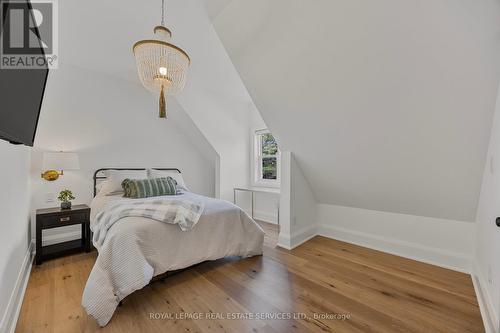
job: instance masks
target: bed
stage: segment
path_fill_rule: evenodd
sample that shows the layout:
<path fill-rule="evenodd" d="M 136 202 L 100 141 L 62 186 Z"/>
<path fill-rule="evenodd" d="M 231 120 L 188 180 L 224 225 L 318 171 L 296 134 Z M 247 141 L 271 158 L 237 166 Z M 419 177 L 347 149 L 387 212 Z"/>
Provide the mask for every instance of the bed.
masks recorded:
<path fill-rule="evenodd" d="M 120 301 L 133 292 L 149 284 L 152 278 L 170 271 L 182 269 L 207 260 L 214 260 L 230 256 L 248 257 L 262 254 L 264 233 L 261 227 L 242 210 L 230 202 L 198 195 L 191 192 L 184 185 L 181 172 L 177 169 L 153 169 L 155 173 L 167 172 L 182 180 L 180 195 L 160 197 L 161 199 L 175 198 L 182 200 L 194 201 L 203 204 L 203 210 L 198 222 L 191 231 L 183 231 L 176 225 L 163 223 L 143 217 L 124 217 L 114 224 L 109 230 L 103 243 L 98 247 L 98 256 L 86 284 L 82 299 L 82 304 L 88 314 L 94 317 L 100 326 L 105 326 L 111 319 Z M 132 199 L 123 198 L 121 193 L 108 192 L 103 193 L 99 187 L 99 183 L 107 178 L 110 173 L 140 172 L 147 169 L 129 169 L 108 168 L 97 170 L 94 176 L 94 198 L 91 204 L 91 230 L 95 224 L 96 215 L 113 205 L 132 200 L 152 200 L 160 198 Z"/>

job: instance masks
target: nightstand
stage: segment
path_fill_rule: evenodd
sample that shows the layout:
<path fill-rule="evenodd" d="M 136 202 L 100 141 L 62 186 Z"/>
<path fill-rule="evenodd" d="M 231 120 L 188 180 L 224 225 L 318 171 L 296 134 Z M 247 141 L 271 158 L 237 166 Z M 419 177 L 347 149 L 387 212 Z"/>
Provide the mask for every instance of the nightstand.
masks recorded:
<path fill-rule="evenodd" d="M 90 228 L 90 208 L 86 205 L 75 205 L 70 209 L 53 208 L 41 209 L 36 210 L 36 264 L 39 265 L 45 260 L 69 254 L 84 251 L 89 253 L 91 249 L 90 244 L 91 235 Z M 82 235 L 80 239 L 44 246 L 42 246 L 42 230 L 48 229 L 81 224 Z"/>

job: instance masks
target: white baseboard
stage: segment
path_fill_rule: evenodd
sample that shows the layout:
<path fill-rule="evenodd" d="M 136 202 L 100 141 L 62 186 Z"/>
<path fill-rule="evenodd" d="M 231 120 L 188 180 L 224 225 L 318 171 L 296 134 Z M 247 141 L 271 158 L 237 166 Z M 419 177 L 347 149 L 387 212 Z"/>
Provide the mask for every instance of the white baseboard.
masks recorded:
<path fill-rule="evenodd" d="M 499 318 L 497 314 L 494 309 L 491 297 L 488 291 L 486 281 L 480 271 L 476 264 L 474 275 L 472 273 L 472 279 L 475 291 L 479 305 L 483 322 L 485 327 L 486 333 L 496 333 L 500 332 L 500 325 Z"/>
<path fill-rule="evenodd" d="M 33 261 L 33 256 L 34 242 L 31 242 L 28 248 L 17 278 L 15 285 L 10 297 L 0 325 L 0 332 L 13 333 L 15 330 L 25 293 L 31 270 Z"/>
<path fill-rule="evenodd" d="M 54 244 L 73 240 L 78 239 L 81 237 L 81 231 L 79 230 L 75 230 L 77 231 L 73 231 L 48 235 L 43 236 L 42 246 L 50 245 Z"/>
<path fill-rule="evenodd" d="M 290 250 L 302 244 L 317 235 L 339 240 L 407 258 L 441 267 L 469 274 L 473 271 L 471 265 L 474 259 L 464 254 L 459 254 L 442 249 L 427 246 L 420 244 L 397 240 L 356 231 L 327 225 L 312 225 L 303 228 L 295 232 L 290 236 L 280 233 L 278 239 L 278 246 Z"/>
<path fill-rule="evenodd" d="M 306 242 L 317 235 L 316 225 L 315 224 L 307 226 L 300 229 L 295 232 L 289 237 L 281 233 L 279 234 L 278 241 L 277 245 L 286 249 L 291 250 Z"/>
<path fill-rule="evenodd" d="M 277 246 L 290 250 L 292 249 L 291 244 L 291 240 L 289 236 L 284 234 L 282 231 L 281 231 L 278 236 Z"/>
<path fill-rule="evenodd" d="M 316 224 L 312 224 L 314 225 L 307 226 L 300 229 L 293 233 L 291 237 L 291 242 L 292 248 L 295 248 L 306 242 L 311 239 L 317 235 L 317 229 Z"/>
<path fill-rule="evenodd" d="M 466 255 L 459 254 L 442 249 L 425 246 L 420 244 L 397 240 L 356 231 L 328 225 L 320 225 L 318 228 L 318 235 L 327 237 L 392 254 L 434 265 L 449 269 L 466 273 L 471 273 L 471 268 L 472 258 Z"/>

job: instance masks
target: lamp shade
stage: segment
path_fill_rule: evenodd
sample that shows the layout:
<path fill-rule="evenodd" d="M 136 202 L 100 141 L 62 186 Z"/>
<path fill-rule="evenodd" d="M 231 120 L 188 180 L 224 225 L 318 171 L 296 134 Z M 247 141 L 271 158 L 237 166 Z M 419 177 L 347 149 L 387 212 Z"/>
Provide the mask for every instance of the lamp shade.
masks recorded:
<path fill-rule="evenodd" d="M 48 153 L 43 153 L 43 170 L 76 170 L 80 169 L 78 156 L 76 153 L 62 152 L 52 152 Z"/>

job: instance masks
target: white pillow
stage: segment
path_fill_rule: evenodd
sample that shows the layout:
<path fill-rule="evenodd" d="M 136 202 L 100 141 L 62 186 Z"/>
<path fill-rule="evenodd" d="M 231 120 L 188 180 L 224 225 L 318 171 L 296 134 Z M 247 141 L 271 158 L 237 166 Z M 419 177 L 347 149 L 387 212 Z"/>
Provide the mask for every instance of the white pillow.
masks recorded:
<path fill-rule="evenodd" d="M 115 192 L 123 191 L 121 184 L 123 180 L 127 178 L 132 179 L 147 179 L 147 170 L 106 170 L 106 175 L 107 179 L 101 183 L 100 189 L 98 193 L 100 195 L 105 195 L 110 193 Z"/>
<path fill-rule="evenodd" d="M 101 193 L 102 188 L 105 186 L 109 186 L 111 185 L 106 185 L 108 182 L 108 180 L 103 180 L 105 181 L 100 181 L 100 182 L 96 184 L 96 196 L 103 195 L 109 196 L 116 195 L 123 195 L 124 192 L 122 188 L 118 191 L 116 191 L 108 192 L 109 191 L 109 187 L 108 189 L 105 189 L 107 193 L 103 192 Z"/>
<path fill-rule="evenodd" d="M 176 181 L 178 186 L 188 191 L 188 189 L 186 186 L 181 173 L 180 173 L 175 170 L 162 170 L 148 169 L 148 177 L 151 178 L 171 177 L 172 178 Z"/>

